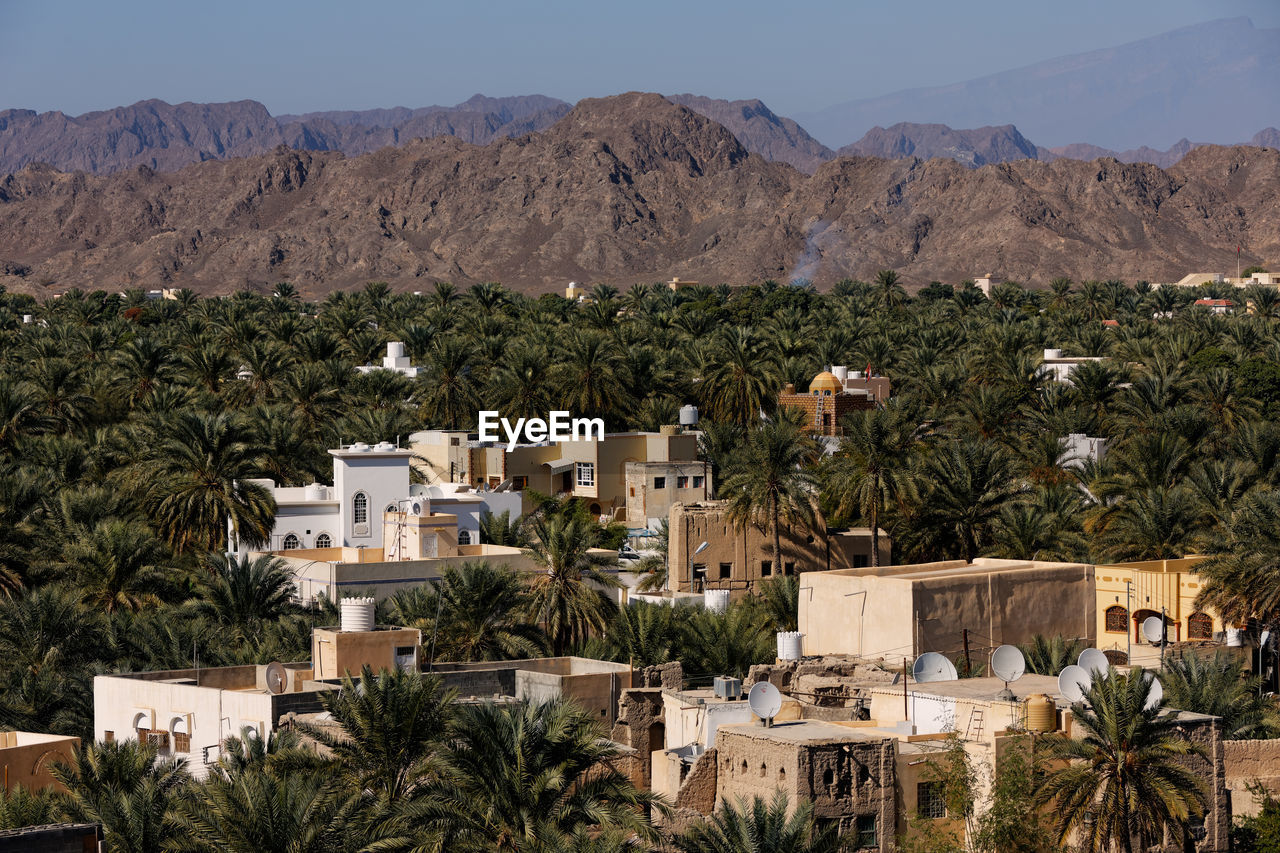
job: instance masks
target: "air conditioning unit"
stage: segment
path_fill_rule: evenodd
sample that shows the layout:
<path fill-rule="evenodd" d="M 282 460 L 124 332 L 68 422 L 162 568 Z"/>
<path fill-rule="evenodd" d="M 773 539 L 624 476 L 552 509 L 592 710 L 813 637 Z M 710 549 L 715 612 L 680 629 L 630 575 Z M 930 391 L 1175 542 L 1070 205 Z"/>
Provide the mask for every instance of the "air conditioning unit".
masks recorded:
<path fill-rule="evenodd" d="M 740 679 L 731 677 L 721 676 L 716 676 L 713 681 L 713 691 L 716 696 L 722 699 L 729 700 L 736 700 L 740 698 L 742 694 L 742 683 Z"/>

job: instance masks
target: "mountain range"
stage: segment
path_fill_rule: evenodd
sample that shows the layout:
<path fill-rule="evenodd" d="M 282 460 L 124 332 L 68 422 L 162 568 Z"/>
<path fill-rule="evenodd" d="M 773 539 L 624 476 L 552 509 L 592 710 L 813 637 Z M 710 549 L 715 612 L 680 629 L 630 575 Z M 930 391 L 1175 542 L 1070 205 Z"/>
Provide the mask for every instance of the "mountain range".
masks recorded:
<path fill-rule="evenodd" d="M 560 288 L 568 280 L 625 284 L 669 278 L 738 283 L 802 274 L 820 284 L 896 268 L 910 285 L 989 273 L 1034 283 L 1054 277 L 1173 280 L 1191 269 L 1233 266 L 1236 245 L 1246 246 L 1245 264 L 1280 257 L 1280 151 L 1268 148 L 1205 146 L 1193 149 L 1172 169 L 1114 161 L 1025 160 L 968 167 L 952 159 L 841 157 L 819 163 L 811 176 L 752 152 L 725 126 L 653 93 L 583 100 L 544 130 L 475 144 L 443 135 L 357 155 L 278 148 L 260 155 L 190 164 L 172 173 L 141 166 L 99 176 L 31 164 L 0 182 L 0 284 L 44 295 L 67 288 L 184 287 L 215 293 L 290 281 L 311 296 L 380 279 L 411 290 L 445 279 L 459 284 L 495 280 L 531 292 Z"/>

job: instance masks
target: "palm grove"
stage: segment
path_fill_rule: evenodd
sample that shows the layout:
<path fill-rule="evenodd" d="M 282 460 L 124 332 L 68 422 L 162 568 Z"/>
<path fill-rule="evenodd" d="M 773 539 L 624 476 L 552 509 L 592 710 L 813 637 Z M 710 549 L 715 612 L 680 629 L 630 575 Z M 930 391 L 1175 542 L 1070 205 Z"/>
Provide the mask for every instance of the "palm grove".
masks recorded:
<path fill-rule="evenodd" d="M 1057 280 L 1045 291 L 1000 284 L 987 299 L 971 286 L 932 285 L 912 299 L 889 272 L 868 283 L 845 281 L 824 295 L 807 286 L 593 289 L 585 302 L 521 296 L 494 284 L 399 295 L 379 284 L 305 304 L 290 286 L 218 299 L 71 292 L 40 306 L 20 295 L 0 294 L 0 726 L 90 735 L 93 673 L 206 665 L 306 658 L 311 627 L 332 618 L 332 604 L 300 610 L 279 564 L 220 556 L 229 536 L 251 547 L 266 542 L 275 508 L 254 477 L 297 486 L 327 476 L 327 449 L 341 442 L 395 440 L 421 428 L 470 428 L 480 407 L 514 418 L 559 409 L 605 420 L 608 430 L 657 429 L 691 401 L 703 411 L 702 447 L 738 525 L 756 524 L 777 542 L 779 526 L 871 524 L 892 538 L 896 562 L 990 556 L 1108 561 L 1210 553 L 1202 599 L 1229 619 L 1275 625 L 1280 608 L 1278 549 L 1271 534 L 1279 520 L 1280 301 L 1272 289 L 1249 290 L 1250 311 L 1217 316 L 1191 304 L 1214 291 Z M 61 813 L 92 816 L 114 827 L 113 849 L 147 850 L 183 844 L 266 850 L 283 827 L 240 827 L 247 801 L 275 797 L 274 817 L 304 826 L 315 851 L 438 844 L 508 849 L 586 849 L 614 832 L 646 838 L 655 804 L 616 778 L 588 784 L 574 757 L 599 735 L 569 707 L 457 708 L 435 686 L 382 679 L 377 689 L 412 692 L 404 714 L 435 713 L 394 755 L 349 757 L 338 774 L 293 743 L 241 746 L 208 781 L 192 784 L 183 768 L 129 744 L 89 746 L 68 774 L 71 800 L 5 801 L 5 823 Z M 431 630 L 443 659 L 491 659 L 571 652 L 647 664 L 679 659 L 691 674 L 739 673 L 772 656 L 772 630 L 795 627 L 794 579 L 778 578 L 761 595 L 719 614 L 613 607 L 599 589 L 612 583 L 587 551 L 612 537 L 574 503 L 549 501 L 529 520 L 486 520 L 485 538 L 528 545 L 550 571 L 521 578 L 501 568 L 473 564 L 451 571 L 439 585 L 403 593 L 383 606 L 385 618 Z M 776 412 L 776 393 L 788 381 L 801 388 L 826 364 L 867 364 L 894 379 L 893 399 L 851 419 L 835 455 L 823 457 L 790 412 Z M 1036 368 L 1043 347 L 1104 359 L 1080 365 L 1067 383 L 1049 383 Z M 357 374 L 395 339 L 425 371 L 415 381 L 386 371 Z M 1109 438 L 1111 450 L 1101 464 L 1063 465 L 1069 432 Z M 515 767 L 542 766 L 540 781 L 474 777 L 495 748 Z M 785 832 L 766 805 L 731 817 L 721 831 Z M 377 752 L 358 732 L 378 722 L 336 714 L 352 743 Z M 829 836 L 809 826 L 795 836 L 818 846 Z M 394 771 L 353 770 L 379 760 L 404 763 Z"/>

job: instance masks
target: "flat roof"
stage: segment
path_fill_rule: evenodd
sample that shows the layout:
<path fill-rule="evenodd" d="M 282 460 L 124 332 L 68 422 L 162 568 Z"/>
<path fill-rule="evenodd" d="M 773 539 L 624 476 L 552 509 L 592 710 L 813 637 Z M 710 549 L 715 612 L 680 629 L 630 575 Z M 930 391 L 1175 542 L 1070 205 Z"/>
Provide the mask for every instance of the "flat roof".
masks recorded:
<path fill-rule="evenodd" d="M 864 726 L 851 726 L 820 720 L 776 721 L 772 727 L 765 727 L 756 722 L 725 725 L 718 728 L 718 734 L 730 732 L 752 738 L 774 742 L 809 743 L 868 741 L 892 739 L 893 735 L 881 729 Z"/>

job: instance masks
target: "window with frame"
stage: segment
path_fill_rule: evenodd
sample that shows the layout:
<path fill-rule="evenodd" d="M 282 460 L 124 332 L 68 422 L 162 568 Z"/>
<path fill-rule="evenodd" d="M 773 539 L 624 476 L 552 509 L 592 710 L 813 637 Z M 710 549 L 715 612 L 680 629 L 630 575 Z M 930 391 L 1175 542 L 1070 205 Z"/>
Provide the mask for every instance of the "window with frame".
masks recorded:
<path fill-rule="evenodd" d="M 183 732 L 173 732 L 173 752 L 187 754 L 191 752 L 190 740 L 190 734 Z"/>
<path fill-rule="evenodd" d="M 1127 633 L 1128 627 L 1128 612 L 1126 607 L 1117 604 L 1107 608 L 1105 612 L 1105 629 L 1108 632 L 1119 633 Z"/>
<path fill-rule="evenodd" d="M 665 488 L 666 477 L 654 477 L 654 490 L 660 490 Z"/>
<path fill-rule="evenodd" d="M 936 819 L 946 817 L 946 803 L 942 781 L 917 782 L 917 812 L 921 818 Z"/>
<path fill-rule="evenodd" d="M 595 467 L 594 463 L 579 462 L 575 466 L 577 485 L 581 487 L 595 487 Z"/>
<path fill-rule="evenodd" d="M 772 575 L 772 561 L 761 561 L 761 577 L 768 577 Z"/>
<path fill-rule="evenodd" d="M 103 734 L 103 741 L 107 743 L 115 743 L 115 735 L 114 731 L 110 730 L 106 730 Z"/>
<path fill-rule="evenodd" d="M 732 563 L 719 563 L 719 580 L 725 580 L 730 579 L 732 574 Z"/>
<path fill-rule="evenodd" d="M 300 548 L 300 542 L 299 538 L 296 534 L 290 533 L 284 537 L 282 546 L 283 550 L 294 550 Z"/>
<path fill-rule="evenodd" d="M 331 537 L 326 533 L 322 533 L 316 536 L 315 543 L 315 548 L 330 548 L 332 542 Z"/>
<path fill-rule="evenodd" d="M 369 519 L 368 506 L 368 497 L 362 492 L 357 492 L 352 499 L 352 519 L 354 524 L 367 524 Z"/>
<path fill-rule="evenodd" d="M 688 488 L 689 482 L 689 476 L 678 476 L 676 486 L 679 489 L 683 489 Z"/>
<path fill-rule="evenodd" d="M 528 487 L 528 476 L 517 476 L 513 478 L 513 488 L 517 491 L 521 491 Z"/>
<path fill-rule="evenodd" d="M 1188 617 L 1187 632 L 1187 638 L 1190 640 L 1211 640 L 1213 637 L 1213 622 L 1212 617 L 1204 613 L 1193 613 Z"/>
<path fill-rule="evenodd" d="M 458 530 L 458 545 L 471 545 L 471 534 L 469 530 Z"/>
<path fill-rule="evenodd" d="M 692 479 L 692 488 L 702 488 L 704 481 L 704 477 L 695 475 Z"/>
<path fill-rule="evenodd" d="M 855 832 L 855 843 L 858 849 L 879 848 L 877 826 L 877 820 L 875 815 L 860 815 L 856 817 Z"/>

